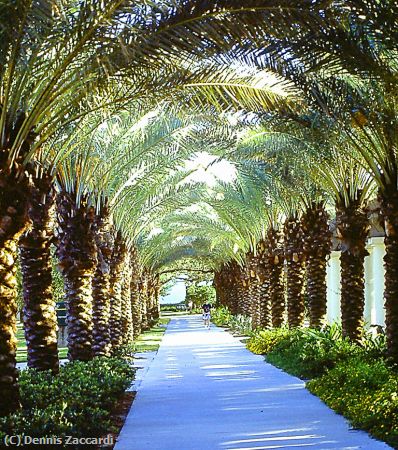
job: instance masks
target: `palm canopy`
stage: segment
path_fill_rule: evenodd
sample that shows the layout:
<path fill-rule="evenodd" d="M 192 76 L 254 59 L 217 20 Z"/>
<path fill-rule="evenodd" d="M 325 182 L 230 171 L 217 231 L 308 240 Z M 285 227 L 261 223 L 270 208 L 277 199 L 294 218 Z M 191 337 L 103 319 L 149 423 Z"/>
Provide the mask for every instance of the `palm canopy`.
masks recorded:
<path fill-rule="evenodd" d="M 234 157 L 243 158 L 266 163 L 270 172 L 268 179 L 271 186 L 276 184 L 276 189 L 270 189 L 270 194 L 284 202 L 285 197 L 308 206 L 312 201 L 322 201 L 328 203 L 330 209 L 334 204 L 347 205 L 360 194 L 362 203 L 374 194 L 375 185 L 372 177 L 367 168 L 366 161 L 348 135 L 339 127 L 339 123 L 318 114 L 314 114 L 292 119 L 273 119 L 260 125 L 243 136 Z M 292 194 L 286 195 L 289 188 Z M 285 209 L 290 209 L 287 203 Z"/>
<path fill-rule="evenodd" d="M 197 259 L 202 262 L 204 266 L 213 269 L 219 269 L 223 262 L 234 260 L 240 264 L 244 263 L 246 253 L 251 250 L 255 252 L 257 242 L 263 237 L 265 232 L 266 210 L 262 190 L 248 177 L 227 182 L 221 180 L 210 186 L 203 183 L 194 183 L 190 188 L 190 201 L 186 204 L 172 210 L 151 224 L 148 232 L 140 237 L 139 246 L 144 262 L 157 271 L 163 270 L 180 259 L 186 260 Z"/>

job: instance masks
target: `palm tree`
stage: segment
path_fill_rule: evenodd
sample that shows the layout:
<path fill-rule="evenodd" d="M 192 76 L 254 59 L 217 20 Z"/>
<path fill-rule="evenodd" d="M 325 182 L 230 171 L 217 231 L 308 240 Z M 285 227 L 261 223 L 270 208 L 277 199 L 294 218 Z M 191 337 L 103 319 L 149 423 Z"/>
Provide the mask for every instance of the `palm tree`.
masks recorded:
<path fill-rule="evenodd" d="M 123 297 L 122 299 L 124 271 L 127 261 L 128 250 L 121 232 L 119 231 L 115 240 L 111 263 L 110 280 L 110 319 L 109 321 L 111 344 L 113 352 L 118 349 L 123 343 L 122 316 L 122 307 Z"/>
<path fill-rule="evenodd" d="M 326 298 L 327 298 L 326 273 L 327 259 L 331 251 L 331 232 L 329 228 L 329 216 L 326 210 L 324 201 L 311 201 L 304 211 L 301 222 L 304 236 L 304 251 L 306 262 L 307 285 L 306 292 L 308 297 L 308 301 L 310 321 L 310 327 L 315 328 L 319 328 L 322 326 L 326 316 L 327 305 Z"/>
<path fill-rule="evenodd" d="M 24 298 L 24 326 L 28 357 L 28 367 L 40 370 L 50 370 L 54 373 L 58 373 L 59 367 L 57 340 L 57 319 L 52 289 L 52 266 L 51 245 L 53 238 L 54 213 L 55 201 L 51 178 L 43 176 L 35 180 L 35 185 L 31 189 L 30 211 L 31 225 L 19 239 L 19 250 Z M 48 192 L 44 197 L 43 192 Z"/>
<path fill-rule="evenodd" d="M 271 308 L 272 324 L 273 327 L 281 327 L 284 321 L 285 303 L 285 297 L 282 279 L 283 268 L 284 264 L 281 232 L 277 229 L 277 223 L 275 223 L 268 228 L 266 240 L 267 246 L 266 256 L 268 259 L 269 275 L 268 273 L 270 293 L 269 291 Z"/>
<path fill-rule="evenodd" d="M 92 282 L 92 288 L 93 306 L 92 310 L 93 324 L 93 350 L 94 356 L 110 356 L 111 346 L 109 325 L 110 315 L 110 294 L 109 296 L 110 286 L 111 264 L 115 236 L 111 221 L 109 207 L 103 206 L 94 219 L 94 233 L 97 249 L 97 256 L 98 260 L 94 276 Z"/>
<path fill-rule="evenodd" d="M 260 305 L 259 306 L 260 313 L 259 314 L 259 324 L 260 328 L 269 328 L 271 324 L 271 291 L 270 276 L 271 268 L 270 261 L 266 253 L 267 245 L 266 241 L 263 239 L 258 242 L 257 247 L 257 251 L 259 260 L 258 269 L 258 275 L 260 284 L 259 301 Z"/>
<path fill-rule="evenodd" d="M 130 287 L 131 299 L 132 317 L 133 327 L 133 338 L 136 339 L 141 333 L 142 328 L 141 326 L 142 322 L 142 318 L 140 304 L 139 281 L 139 273 L 140 273 L 137 249 L 134 246 L 130 253 L 132 271 L 131 278 L 131 283 Z"/>
<path fill-rule="evenodd" d="M 133 330 L 132 312 L 131 291 L 131 286 L 132 268 L 130 258 L 130 253 L 128 253 L 125 261 L 122 285 L 121 317 L 121 321 L 122 340 L 123 344 L 128 344 L 132 342 L 134 333 Z"/>
<path fill-rule="evenodd" d="M 57 254 L 61 271 L 64 279 L 68 318 L 67 322 L 68 332 L 68 356 L 70 360 L 88 360 L 92 358 L 92 331 L 93 327 L 92 320 L 92 283 L 97 263 L 97 250 L 93 228 L 95 215 L 94 207 L 90 203 L 87 194 L 77 198 L 75 188 L 69 192 L 65 189 L 60 190 L 57 197 L 58 230 L 57 237 Z"/>
<path fill-rule="evenodd" d="M 124 2 L 118 1 L 101 3 L 90 1 L 81 4 L 78 12 L 72 4 L 64 3 L 60 8 L 52 8 L 45 2 L 8 3 L 2 7 L 3 23 L 0 33 L 1 46 L 0 51 L 0 141 L 1 157 L 0 165 L 2 190 L 0 195 L 1 213 L 1 252 L 4 256 L 4 269 L 0 276 L 0 284 L 2 288 L 0 314 L 4 319 L 0 331 L 0 371 L 1 375 L 0 392 L 3 400 L 0 410 L 0 416 L 18 407 L 17 374 L 15 367 L 15 264 L 18 239 L 28 223 L 28 204 L 31 192 L 31 182 L 36 180 L 40 168 L 36 168 L 35 158 L 48 138 L 65 122 L 71 122 L 81 113 L 76 106 L 86 95 L 88 86 L 95 92 L 97 81 L 104 80 L 104 72 L 95 50 L 101 42 L 104 58 L 118 44 L 116 39 L 103 40 L 102 36 L 110 36 L 109 32 L 118 20 L 118 12 Z M 39 278 L 26 280 L 25 299 L 30 285 L 37 299 L 28 299 L 26 317 L 36 315 L 36 323 L 43 322 L 47 325 L 37 332 L 28 331 L 28 344 L 33 345 L 29 365 L 37 365 L 37 344 L 33 344 L 33 334 L 42 336 L 45 328 L 51 349 L 52 370 L 57 371 L 54 344 L 54 330 L 49 331 L 53 322 L 49 292 L 48 261 L 44 255 Z M 43 303 L 48 309 L 42 308 L 44 320 L 39 320 L 37 304 L 39 285 L 42 281 Z M 46 187 L 46 182 L 36 182 L 34 191 Z M 24 261 L 28 264 L 32 263 L 25 253 Z M 24 246 L 26 250 L 29 238 L 27 234 Z M 36 201 L 32 200 L 31 208 Z"/>
<path fill-rule="evenodd" d="M 337 237 L 340 241 L 341 257 L 341 283 L 342 301 L 341 310 L 344 335 L 355 341 L 360 340 L 364 305 L 364 259 L 367 253 L 366 243 L 369 227 L 366 208 L 367 201 L 372 193 L 372 180 L 368 172 L 364 167 L 364 162 L 359 152 L 343 132 L 334 133 L 337 124 L 329 119 L 321 118 L 316 116 L 310 127 L 307 120 L 302 122 L 298 127 L 294 126 L 290 128 L 290 138 L 285 133 L 281 143 L 285 150 L 290 148 L 290 158 L 299 160 L 315 186 L 326 194 L 329 201 L 333 202 L 336 212 Z M 311 325 L 318 327 L 326 311 L 325 294 L 325 269 L 326 257 L 330 251 L 330 232 L 328 228 L 328 218 L 322 201 L 312 201 L 310 196 L 303 219 L 303 227 L 306 233 L 305 238 Z M 315 272 L 311 278 L 310 261 L 313 261 Z M 315 304 L 310 295 L 310 291 L 314 291 Z"/>
<path fill-rule="evenodd" d="M 278 34 L 274 32 L 274 41 L 269 47 L 268 58 L 252 59 L 261 69 L 268 66 L 277 67 L 301 88 L 311 105 L 338 122 L 340 129 L 351 144 L 345 148 L 351 153 L 352 146 L 360 154 L 378 187 L 386 229 L 385 289 L 386 328 L 389 354 L 398 362 L 398 283 L 396 273 L 398 257 L 397 227 L 398 207 L 396 137 L 390 133 L 397 121 L 396 98 L 394 87 L 397 81 L 397 71 L 395 63 L 397 10 L 391 2 L 366 2 L 342 8 L 333 2 L 326 6 L 327 11 L 316 15 L 312 21 L 307 18 L 313 5 L 304 8 L 304 14 L 296 14 L 296 26 L 289 26 Z M 364 212 L 360 212 L 362 195 L 359 191 L 356 196 L 358 210 L 352 213 L 360 224 L 360 236 L 365 235 Z M 352 243 L 353 247 L 357 247 L 357 253 L 363 253 L 362 244 Z M 357 261 L 357 278 L 361 278 L 361 263 Z M 345 153 L 343 157 L 349 157 L 350 153 Z M 252 47 L 252 54 L 257 51 Z"/>
<path fill-rule="evenodd" d="M 14 334 L 15 330 L 15 276 L 14 263 L 16 256 L 16 242 L 26 226 L 28 219 L 28 203 L 30 196 L 30 179 L 34 180 L 36 171 L 34 159 L 51 136 L 64 125 L 72 123 L 94 109 L 99 109 L 107 104 L 114 107 L 142 94 L 142 85 L 149 91 L 158 85 L 160 75 L 164 77 L 163 87 L 179 78 L 170 74 L 176 66 L 171 58 L 167 71 L 164 64 L 163 71 L 148 63 L 144 72 L 141 58 L 129 59 L 117 57 L 125 35 L 131 48 L 134 35 L 142 38 L 145 33 L 131 34 L 131 27 L 141 28 L 143 14 L 152 14 L 144 8 L 135 8 L 134 18 L 126 23 L 126 18 L 129 14 L 129 3 L 121 0 L 100 2 L 88 1 L 77 5 L 67 2 L 50 9 L 46 3 L 25 3 L 15 7 L 10 3 L 3 8 L 2 14 L 7 18 L 1 31 L 0 64 L 2 68 L 0 73 L 1 107 L 0 119 L 1 177 L 1 242 L 6 270 L 2 272 L 0 282 L 5 293 L 1 314 L 5 319 L 0 332 L 0 341 L 2 350 L 0 372 L 4 374 L 0 390 L 17 399 Z M 115 86 L 110 79 L 115 73 L 119 78 L 126 70 L 133 74 L 133 83 L 122 87 L 117 86 L 118 93 L 109 101 L 110 87 Z M 108 94 L 100 98 L 95 98 L 95 93 L 106 89 Z M 12 410 L 18 404 L 17 400 L 6 402 Z M 155 33 L 152 27 L 146 27 L 147 34 Z M 137 40 L 136 50 L 143 46 Z M 96 52 L 101 47 L 101 58 Z M 88 91 L 93 95 L 88 99 Z M 8 405 L 3 411 L 8 412 Z M 136 5 L 131 1 L 132 8 Z"/>

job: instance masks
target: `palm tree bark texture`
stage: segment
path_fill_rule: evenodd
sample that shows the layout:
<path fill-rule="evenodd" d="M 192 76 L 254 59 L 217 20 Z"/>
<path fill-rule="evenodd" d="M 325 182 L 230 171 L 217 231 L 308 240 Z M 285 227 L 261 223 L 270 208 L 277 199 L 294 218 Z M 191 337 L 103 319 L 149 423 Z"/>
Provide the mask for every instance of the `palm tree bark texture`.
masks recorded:
<path fill-rule="evenodd" d="M 260 288 L 259 267 L 259 259 L 258 255 L 249 254 L 247 261 L 247 265 L 249 288 L 250 310 L 250 314 L 252 321 L 252 328 L 255 329 L 260 327 Z"/>
<path fill-rule="evenodd" d="M 364 290 L 365 286 L 364 273 L 364 260 L 368 253 L 366 249 L 366 243 L 368 232 L 370 227 L 366 208 L 357 200 L 352 200 L 348 206 L 340 204 L 336 205 L 336 214 L 337 236 L 340 241 L 341 249 L 341 312 L 343 336 L 348 338 L 355 342 L 359 341 L 361 337 L 363 328 L 364 300 Z"/>
<path fill-rule="evenodd" d="M 93 305 L 93 352 L 95 356 L 110 356 L 111 352 L 111 345 L 109 324 L 110 316 L 110 270 L 114 241 L 114 231 L 111 223 L 109 209 L 104 205 L 94 221 L 94 231 L 97 248 L 98 261 L 92 283 Z"/>
<path fill-rule="evenodd" d="M 152 273 L 150 273 L 149 282 L 149 288 L 150 310 L 150 320 L 151 324 L 155 324 L 159 316 L 158 311 L 157 298 L 156 289 L 157 291 L 156 282 L 156 277 L 157 276 Z"/>
<path fill-rule="evenodd" d="M 92 282 L 97 264 L 97 252 L 93 228 L 94 218 L 94 209 L 88 204 L 87 199 L 83 197 L 78 205 L 75 199 L 75 195 L 62 191 L 57 198 L 58 226 L 57 253 L 60 268 L 64 279 L 65 293 L 67 310 L 68 348 L 68 358 L 72 361 L 77 360 L 86 361 L 92 359 L 92 332 L 93 328 L 92 317 Z"/>
<path fill-rule="evenodd" d="M 249 270 L 248 260 L 250 256 L 250 252 L 246 256 L 245 264 L 241 267 L 240 274 L 240 280 L 242 287 L 241 295 L 242 309 L 242 313 L 243 315 L 251 317 L 253 311 L 252 306 L 252 296 L 251 298 L 252 290 L 250 284 L 251 279 L 250 268 Z"/>
<path fill-rule="evenodd" d="M 131 298 L 131 282 L 132 270 L 130 258 L 130 254 L 127 254 L 125 260 L 123 274 L 122 288 L 121 311 L 121 318 L 122 340 L 122 344 L 128 344 L 132 342 L 134 334 L 133 333 L 132 311 Z"/>
<path fill-rule="evenodd" d="M 386 252 L 384 257 L 385 277 L 385 289 L 384 293 L 385 301 L 387 346 L 389 355 L 395 363 L 398 363 L 398 192 L 393 186 L 391 189 L 382 191 L 379 195 L 381 201 L 382 211 L 385 223 L 385 236 L 384 240 Z"/>
<path fill-rule="evenodd" d="M 160 278 L 159 274 L 156 274 L 154 278 L 154 316 L 156 322 L 160 317 Z"/>
<path fill-rule="evenodd" d="M 148 319 L 147 306 L 147 282 L 146 271 L 147 270 L 143 269 L 139 280 L 139 293 L 140 297 L 141 317 L 141 331 L 145 331 L 149 329 Z"/>
<path fill-rule="evenodd" d="M 266 253 L 269 263 L 268 267 L 269 271 L 269 293 L 271 306 L 272 326 L 275 327 L 281 327 L 284 321 L 285 305 L 285 299 L 284 288 L 282 279 L 284 262 L 283 256 L 282 239 L 281 233 L 276 229 L 271 227 L 267 232 L 267 237 L 266 241 L 267 247 Z"/>
<path fill-rule="evenodd" d="M 115 241 L 111 265 L 110 288 L 111 307 L 110 314 L 110 319 L 109 323 L 111 336 L 112 351 L 117 350 L 123 343 L 123 336 L 121 320 L 122 318 L 122 298 L 123 276 L 123 272 L 127 255 L 127 248 L 124 242 L 124 240 L 120 232 L 118 232 Z"/>
<path fill-rule="evenodd" d="M 260 240 L 257 246 L 258 258 L 258 264 L 257 271 L 260 285 L 259 290 L 259 326 L 262 328 L 268 328 L 271 326 L 270 295 L 270 287 L 269 278 L 270 270 L 269 261 L 267 257 L 266 252 L 267 245 L 264 240 Z"/>
<path fill-rule="evenodd" d="M 304 319 L 304 309 L 305 311 L 303 290 L 304 286 L 304 268 L 303 239 L 303 233 L 300 220 L 295 216 L 291 216 L 285 221 L 284 228 L 284 252 L 287 268 L 287 301 L 288 323 L 290 327 L 298 327 L 303 325 Z"/>
<path fill-rule="evenodd" d="M 246 302 L 245 295 L 246 297 L 246 291 L 245 280 L 246 278 L 244 269 L 236 263 L 234 263 L 234 269 L 231 275 L 230 280 L 228 284 L 235 286 L 237 310 L 237 313 L 244 315 L 246 314 L 245 308 Z"/>
<path fill-rule="evenodd" d="M 132 272 L 130 289 L 131 291 L 131 306 L 132 310 L 133 332 L 133 338 L 136 339 L 141 333 L 142 315 L 140 302 L 139 283 L 140 273 L 139 269 L 138 256 L 137 250 L 134 248 L 132 251 L 130 256 L 131 260 Z"/>
<path fill-rule="evenodd" d="M 29 177 L 25 174 L 32 169 L 23 164 L 24 157 L 30 150 L 31 141 L 23 143 L 19 154 L 12 164 L 8 151 L 16 137 L 25 117 L 22 113 L 17 119 L 14 125 L 4 137 L 5 141 L 0 149 L 0 319 L 0 416 L 3 416 L 14 411 L 20 406 L 18 382 L 18 373 L 16 367 L 16 345 L 17 281 L 16 277 L 17 245 L 20 236 L 24 231 L 28 223 L 28 201 L 30 190 Z"/>
<path fill-rule="evenodd" d="M 302 218 L 302 228 L 304 235 L 304 252 L 306 263 L 307 285 L 307 295 L 309 308 L 310 322 L 310 327 L 315 328 L 320 328 L 324 322 L 327 309 L 327 296 L 326 275 L 327 259 L 331 251 L 331 232 L 329 228 L 329 217 L 324 207 L 323 202 L 313 202 L 305 211 Z"/>
<path fill-rule="evenodd" d="M 51 370 L 54 374 L 59 372 L 59 364 L 57 338 L 57 319 L 55 302 L 53 298 L 52 281 L 52 269 L 51 244 L 54 238 L 53 234 L 55 206 L 55 194 L 51 174 L 44 174 L 41 178 L 35 179 L 35 184 L 31 190 L 29 204 L 29 215 L 31 224 L 27 231 L 22 235 L 19 241 L 20 262 L 21 266 L 24 304 L 24 328 L 27 345 L 28 367 L 40 370 Z"/>

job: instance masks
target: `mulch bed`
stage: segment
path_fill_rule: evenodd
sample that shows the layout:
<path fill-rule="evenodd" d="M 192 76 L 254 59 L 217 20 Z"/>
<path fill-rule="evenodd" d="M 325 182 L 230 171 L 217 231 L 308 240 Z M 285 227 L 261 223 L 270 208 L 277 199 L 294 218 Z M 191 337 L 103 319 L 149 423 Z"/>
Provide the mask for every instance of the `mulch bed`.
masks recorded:
<path fill-rule="evenodd" d="M 116 444 L 116 440 L 125 422 L 127 415 L 136 396 L 136 391 L 130 392 L 125 392 L 118 401 L 116 405 L 111 414 L 110 419 L 114 428 L 118 431 L 114 432 L 109 432 L 106 436 L 112 436 L 113 438 L 114 445 L 105 445 L 97 447 L 98 450 L 112 450 Z"/>

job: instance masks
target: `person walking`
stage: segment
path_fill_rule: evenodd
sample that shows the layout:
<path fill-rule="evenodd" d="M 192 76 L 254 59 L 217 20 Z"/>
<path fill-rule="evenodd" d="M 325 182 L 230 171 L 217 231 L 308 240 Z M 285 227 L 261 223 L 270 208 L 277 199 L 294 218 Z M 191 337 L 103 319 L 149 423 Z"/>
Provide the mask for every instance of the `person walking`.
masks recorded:
<path fill-rule="evenodd" d="M 211 310 L 212 305 L 208 303 L 206 303 L 202 305 L 203 315 L 202 315 L 204 323 L 205 328 L 210 329 Z"/>

